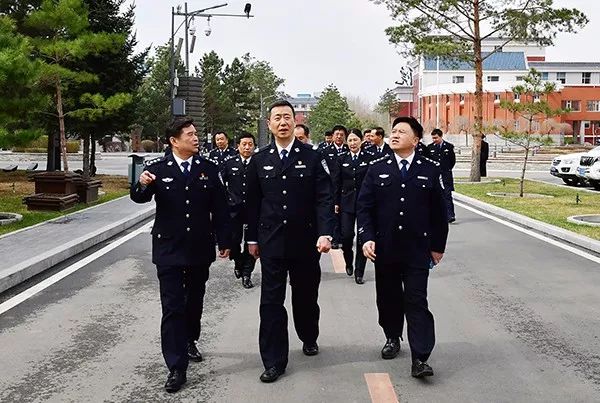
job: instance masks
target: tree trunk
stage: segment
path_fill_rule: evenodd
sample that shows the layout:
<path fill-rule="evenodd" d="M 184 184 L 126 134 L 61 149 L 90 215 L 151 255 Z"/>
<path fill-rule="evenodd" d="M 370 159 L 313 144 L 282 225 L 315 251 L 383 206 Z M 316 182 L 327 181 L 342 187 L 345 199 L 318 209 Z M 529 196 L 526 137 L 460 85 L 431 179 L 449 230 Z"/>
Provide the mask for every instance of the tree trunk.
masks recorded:
<path fill-rule="evenodd" d="M 91 138 L 90 167 L 90 176 L 92 177 L 96 175 L 95 157 L 96 149 L 96 140 L 93 138 Z"/>
<path fill-rule="evenodd" d="M 86 181 L 90 179 L 90 135 L 86 133 L 83 138 L 83 179 Z"/>
<path fill-rule="evenodd" d="M 67 156 L 66 141 L 66 137 L 64 121 L 64 117 L 62 97 L 61 81 L 59 77 L 56 83 L 56 104 L 58 115 L 59 122 L 60 140 L 60 145 L 63 162 L 63 169 L 65 172 L 69 170 L 68 165 Z"/>
<path fill-rule="evenodd" d="M 475 124 L 473 136 L 472 155 L 470 177 L 470 181 L 477 182 L 481 181 L 480 166 L 480 161 L 481 143 L 483 132 L 483 65 L 481 50 L 481 39 L 479 13 L 479 0 L 473 0 L 474 14 L 474 19 L 473 23 L 474 27 L 474 62 L 476 80 L 475 85 L 475 117 L 474 115 Z"/>
<path fill-rule="evenodd" d="M 521 174 L 520 181 L 520 197 L 524 197 L 524 182 L 526 170 L 528 159 L 528 157 L 530 146 L 529 140 L 527 140 L 527 145 L 525 149 L 525 156 Z"/>

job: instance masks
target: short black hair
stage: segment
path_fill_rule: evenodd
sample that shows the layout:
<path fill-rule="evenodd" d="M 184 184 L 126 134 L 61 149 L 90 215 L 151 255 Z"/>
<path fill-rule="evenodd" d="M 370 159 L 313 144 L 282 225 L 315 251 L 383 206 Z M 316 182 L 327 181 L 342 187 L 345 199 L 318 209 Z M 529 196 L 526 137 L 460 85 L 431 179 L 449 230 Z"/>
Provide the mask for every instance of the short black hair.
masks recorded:
<path fill-rule="evenodd" d="M 441 129 L 437 128 L 435 128 L 431 133 L 431 135 L 436 135 L 440 137 L 444 136 L 443 135 L 443 133 Z"/>
<path fill-rule="evenodd" d="M 327 130 L 326 132 L 325 130 L 324 137 L 328 137 L 333 135 L 333 131 L 331 130 Z"/>
<path fill-rule="evenodd" d="M 373 129 L 369 128 L 365 128 L 363 131 L 364 134 L 366 134 L 366 133 L 371 131 Z"/>
<path fill-rule="evenodd" d="M 188 127 L 194 124 L 193 118 L 188 117 L 175 117 L 166 128 L 165 133 L 166 140 L 170 145 L 170 137 L 174 137 L 178 138 L 181 134 L 183 129 Z"/>
<path fill-rule="evenodd" d="M 255 136 L 250 133 L 246 131 L 242 131 L 240 135 L 238 137 L 238 143 L 240 143 L 242 139 L 247 138 L 251 138 L 254 144 L 256 144 L 256 141 Z"/>
<path fill-rule="evenodd" d="M 363 138 L 363 134 L 361 130 L 356 128 L 353 128 L 349 130 L 349 134 L 353 134 L 357 136 L 362 140 Z"/>
<path fill-rule="evenodd" d="M 293 116 L 295 117 L 295 110 L 293 106 L 289 101 L 282 99 L 276 101 L 269 106 L 268 111 L 268 115 L 270 118 L 271 111 L 276 107 L 285 107 L 285 106 L 289 107 L 292 111 Z"/>
<path fill-rule="evenodd" d="M 423 139 L 423 128 L 421 124 L 419 123 L 417 119 L 411 116 L 400 116 L 402 117 L 397 117 L 393 122 L 392 127 L 394 127 L 399 123 L 407 123 L 411 128 L 415 134 L 419 139 Z"/>
<path fill-rule="evenodd" d="M 343 131 L 345 136 L 347 136 L 348 132 L 347 128 L 345 126 L 341 125 L 335 125 L 332 130 L 332 132 L 338 131 L 339 130 Z"/>
<path fill-rule="evenodd" d="M 381 127 L 376 127 L 370 130 L 375 130 L 375 135 L 383 138 L 385 135 L 385 130 Z"/>
<path fill-rule="evenodd" d="M 213 137 L 216 138 L 217 135 L 222 134 L 224 135 L 227 140 L 229 140 L 229 136 L 227 134 L 224 130 L 218 130 L 216 131 L 215 132 L 215 133 Z"/>
<path fill-rule="evenodd" d="M 310 135 L 310 131 L 308 127 L 306 125 L 302 124 L 296 124 L 296 128 L 300 127 L 301 128 L 303 129 L 306 136 L 309 137 Z"/>

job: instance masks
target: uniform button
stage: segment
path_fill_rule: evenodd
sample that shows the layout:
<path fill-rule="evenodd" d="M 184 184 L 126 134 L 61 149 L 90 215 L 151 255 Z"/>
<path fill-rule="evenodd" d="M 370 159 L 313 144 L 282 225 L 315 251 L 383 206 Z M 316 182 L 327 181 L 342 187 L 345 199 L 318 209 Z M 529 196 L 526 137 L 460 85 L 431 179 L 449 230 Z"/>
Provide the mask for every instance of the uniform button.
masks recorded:
<path fill-rule="evenodd" d="M 158 233 L 157 238 L 161 238 L 161 234 L 159 234 Z"/>
<path fill-rule="evenodd" d="M 185 190 L 189 190 L 189 187 L 187 186 L 186 185 Z"/>
<path fill-rule="evenodd" d="M 286 177 L 285 174 L 284 176 L 283 174 L 282 179 L 284 179 L 285 181 Z"/>
<path fill-rule="evenodd" d="M 399 226 L 398 229 L 401 230 L 404 228 L 401 226 Z"/>
<path fill-rule="evenodd" d="M 189 200 L 186 200 L 186 204 L 189 204 Z"/>
<path fill-rule="evenodd" d="M 402 212 L 400 212 L 400 216 L 403 216 L 405 214 Z"/>
<path fill-rule="evenodd" d="M 169 190 L 171 188 L 168 186 L 166 186 L 166 190 Z"/>
<path fill-rule="evenodd" d="M 283 220 L 283 224 L 287 224 L 287 220 Z"/>
<path fill-rule="evenodd" d="M 425 231 L 424 236 L 427 236 L 427 233 Z"/>
<path fill-rule="evenodd" d="M 286 210 L 287 209 L 287 205 L 283 205 L 283 209 Z"/>
<path fill-rule="evenodd" d="M 242 183 L 242 186 L 246 186 L 246 183 Z"/>
<path fill-rule="evenodd" d="M 190 226 L 189 228 L 188 226 L 186 230 L 189 232 L 191 230 Z"/>
<path fill-rule="evenodd" d="M 406 187 L 405 184 L 401 184 L 401 187 L 404 188 Z"/>
<path fill-rule="evenodd" d="M 288 191 L 284 190 L 282 192 L 284 195 L 288 193 L 286 192 Z"/>
<path fill-rule="evenodd" d="M 241 193 L 245 194 L 247 192 L 244 191 Z"/>
<path fill-rule="evenodd" d="M 189 218 L 189 214 L 190 213 L 186 214 L 186 218 Z"/>
<path fill-rule="evenodd" d="M 401 198 L 400 201 L 403 202 L 406 200 L 403 198 Z"/>

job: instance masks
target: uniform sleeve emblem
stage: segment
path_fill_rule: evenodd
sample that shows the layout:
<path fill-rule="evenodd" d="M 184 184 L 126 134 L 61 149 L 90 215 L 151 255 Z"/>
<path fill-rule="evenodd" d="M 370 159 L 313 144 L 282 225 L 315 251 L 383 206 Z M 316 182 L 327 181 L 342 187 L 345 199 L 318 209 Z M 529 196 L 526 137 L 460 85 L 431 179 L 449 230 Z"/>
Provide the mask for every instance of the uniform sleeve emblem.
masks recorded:
<path fill-rule="evenodd" d="M 321 164 L 323 167 L 325 171 L 329 176 L 330 174 L 329 168 L 326 161 L 325 160 L 321 160 Z"/>

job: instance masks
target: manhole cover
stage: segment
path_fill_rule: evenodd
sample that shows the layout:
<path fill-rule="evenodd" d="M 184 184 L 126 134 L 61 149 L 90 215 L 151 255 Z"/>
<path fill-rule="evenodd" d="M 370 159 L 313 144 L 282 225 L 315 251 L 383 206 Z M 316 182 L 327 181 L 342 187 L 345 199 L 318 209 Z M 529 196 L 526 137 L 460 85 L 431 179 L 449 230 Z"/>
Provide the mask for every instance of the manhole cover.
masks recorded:
<path fill-rule="evenodd" d="M 567 221 L 573 223 L 580 225 L 585 225 L 589 226 L 600 227 L 600 214 L 591 214 L 589 215 L 580 215 L 572 216 L 567 218 Z"/>

